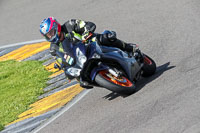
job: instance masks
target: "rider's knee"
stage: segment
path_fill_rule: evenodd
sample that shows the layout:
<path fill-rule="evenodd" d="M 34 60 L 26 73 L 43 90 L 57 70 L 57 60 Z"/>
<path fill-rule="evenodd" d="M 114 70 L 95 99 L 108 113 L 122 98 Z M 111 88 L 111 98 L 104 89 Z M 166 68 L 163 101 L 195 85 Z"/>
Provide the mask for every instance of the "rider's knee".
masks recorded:
<path fill-rule="evenodd" d="M 99 38 L 100 43 L 104 45 L 108 45 L 111 44 L 117 40 L 116 35 L 117 34 L 113 31 L 109 31 L 111 32 L 107 32 L 103 34 L 100 34 L 98 38 Z"/>

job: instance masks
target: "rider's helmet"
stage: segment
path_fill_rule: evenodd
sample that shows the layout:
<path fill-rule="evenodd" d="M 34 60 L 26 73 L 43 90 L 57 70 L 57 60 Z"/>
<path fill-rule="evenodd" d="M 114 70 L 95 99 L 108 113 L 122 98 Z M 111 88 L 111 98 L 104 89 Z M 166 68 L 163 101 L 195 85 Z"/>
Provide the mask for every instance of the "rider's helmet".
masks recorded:
<path fill-rule="evenodd" d="M 52 17 L 49 17 L 45 19 L 40 23 L 40 30 L 41 34 L 45 37 L 47 41 L 55 43 L 58 43 L 60 35 L 61 30 L 61 26 L 57 21 L 57 20 Z"/>

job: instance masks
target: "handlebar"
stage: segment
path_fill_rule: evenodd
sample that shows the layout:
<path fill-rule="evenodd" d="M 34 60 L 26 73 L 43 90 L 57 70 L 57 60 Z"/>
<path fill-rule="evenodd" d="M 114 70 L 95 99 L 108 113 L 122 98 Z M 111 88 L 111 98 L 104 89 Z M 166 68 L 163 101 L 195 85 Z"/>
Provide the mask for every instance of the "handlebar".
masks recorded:
<path fill-rule="evenodd" d="M 81 42 L 85 43 L 93 34 L 90 32 L 86 39 Z"/>

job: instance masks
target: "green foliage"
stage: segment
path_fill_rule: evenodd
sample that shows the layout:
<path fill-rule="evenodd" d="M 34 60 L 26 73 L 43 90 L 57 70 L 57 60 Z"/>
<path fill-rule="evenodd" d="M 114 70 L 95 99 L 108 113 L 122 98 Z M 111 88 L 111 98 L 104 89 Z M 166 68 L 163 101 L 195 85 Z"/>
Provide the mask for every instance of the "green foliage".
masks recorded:
<path fill-rule="evenodd" d="M 7 61 L 0 62 L 0 115 L 0 129 L 7 124 L 11 122 L 16 119 L 18 115 L 28 109 L 29 109 L 29 105 L 36 101 L 38 96 L 42 94 L 43 92 L 43 88 L 46 87 L 46 82 L 48 79 L 48 77 L 51 73 L 46 70 L 42 64 L 44 62 L 34 61 L 27 61 L 19 62 L 11 60 Z"/>
<path fill-rule="evenodd" d="M 0 131 L 4 129 L 4 128 L 2 124 L 0 124 Z"/>

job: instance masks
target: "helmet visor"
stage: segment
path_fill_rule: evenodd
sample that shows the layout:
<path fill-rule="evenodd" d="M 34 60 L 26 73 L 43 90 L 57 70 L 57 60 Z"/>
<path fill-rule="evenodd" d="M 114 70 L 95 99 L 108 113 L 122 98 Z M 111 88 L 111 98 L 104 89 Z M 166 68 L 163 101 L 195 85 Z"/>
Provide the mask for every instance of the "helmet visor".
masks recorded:
<path fill-rule="evenodd" d="M 47 33 L 45 35 L 46 39 L 49 40 L 53 40 L 55 37 L 56 33 L 56 29 L 54 28 L 52 29 Z"/>

